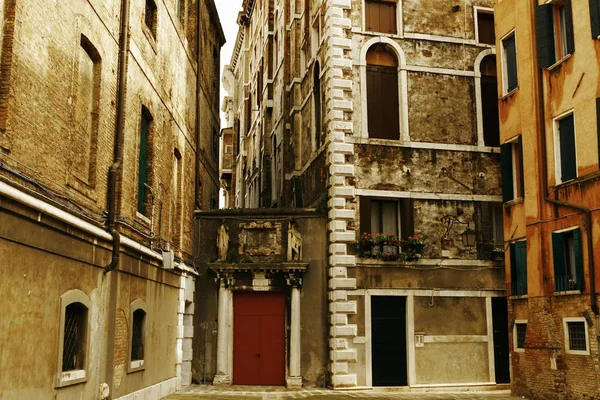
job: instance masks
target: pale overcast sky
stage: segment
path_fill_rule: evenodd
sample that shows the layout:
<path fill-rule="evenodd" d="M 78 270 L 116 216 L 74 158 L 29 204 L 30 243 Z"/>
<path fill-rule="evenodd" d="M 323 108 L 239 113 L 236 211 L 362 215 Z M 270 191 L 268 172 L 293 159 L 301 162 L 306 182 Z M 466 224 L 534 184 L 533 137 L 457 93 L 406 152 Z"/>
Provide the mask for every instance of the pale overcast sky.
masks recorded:
<path fill-rule="evenodd" d="M 237 15 L 241 8 L 242 0 L 215 0 L 216 7 L 217 7 L 222 27 L 226 37 L 226 42 L 221 51 L 221 72 L 224 65 L 229 64 L 238 29 L 237 20 Z M 225 94 L 222 85 L 221 86 L 221 99 Z"/>

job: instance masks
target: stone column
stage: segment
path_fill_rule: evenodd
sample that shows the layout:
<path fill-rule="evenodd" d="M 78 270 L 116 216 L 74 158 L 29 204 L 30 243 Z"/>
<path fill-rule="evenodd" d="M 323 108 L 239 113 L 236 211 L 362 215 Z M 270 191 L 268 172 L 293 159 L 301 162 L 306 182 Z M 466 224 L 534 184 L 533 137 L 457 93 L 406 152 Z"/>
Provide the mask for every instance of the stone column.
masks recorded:
<path fill-rule="evenodd" d="M 220 274 L 219 275 L 215 282 L 219 285 L 218 306 L 218 326 L 217 349 L 217 372 L 212 383 L 215 385 L 231 385 L 232 382 L 230 374 L 228 372 L 228 355 L 229 333 L 229 306 L 231 278 Z"/>
<path fill-rule="evenodd" d="M 289 354 L 290 354 L 288 371 L 289 375 L 286 379 L 287 388 L 298 388 L 302 387 L 301 365 L 301 314 L 300 289 L 302 282 L 302 278 L 297 276 L 291 276 L 286 280 L 291 287 L 291 307 L 290 330 L 290 347 Z"/>

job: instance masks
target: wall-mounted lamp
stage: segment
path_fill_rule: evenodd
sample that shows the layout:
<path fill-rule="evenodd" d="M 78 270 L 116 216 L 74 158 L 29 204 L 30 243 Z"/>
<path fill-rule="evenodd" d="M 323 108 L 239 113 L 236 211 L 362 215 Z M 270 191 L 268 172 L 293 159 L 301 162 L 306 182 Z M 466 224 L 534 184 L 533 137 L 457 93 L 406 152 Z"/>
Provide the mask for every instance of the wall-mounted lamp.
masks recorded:
<path fill-rule="evenodd" d="M 441 221 L 446 227 L 445 233 L 442 237 L 442 241 L 447 240 L 451 229 L 454 223 L 458 223 L 463 225 L 467 225 L 466 229 L 461 235 L 461 239 L 465 247 L 474 247 L 476 244 L 477 232 L 473 230 L 469 227 L 469 222 L 463 222 L 459 220 L 456 216 L 451 215 L 447 215 L 443 217 L 442 216 Z"/>

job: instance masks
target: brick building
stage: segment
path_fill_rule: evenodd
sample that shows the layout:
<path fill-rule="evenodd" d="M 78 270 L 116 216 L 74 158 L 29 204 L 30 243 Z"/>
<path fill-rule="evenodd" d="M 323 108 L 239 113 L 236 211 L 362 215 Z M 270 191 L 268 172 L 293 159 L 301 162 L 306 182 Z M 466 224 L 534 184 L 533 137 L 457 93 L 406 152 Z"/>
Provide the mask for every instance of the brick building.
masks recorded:
<path fill-rule="evenodd" d="M 1 358 L 0 397 L 4 399 L 145 398 L 157 399 L 191 382 L 193 299 L 196 273 L 193 267 L 193 210 L 216 207 L 218 196 L 219 60 L 224 38 L 213 0 L 175 0 L 164 2 L 145 0 L 58 2 L 41 6 L 35 1 L 0 0 L 0 266 L 0 296 L 3 300 L 0 327 Z"/>
<path fill-rule="evenodd" d="M 508 250 L 506 277 L 508 284 L 512 382 L 512 393 L 535 399 L 584 399 L 600 397 L 598 353 L 598 302 L 596 293 L 599 281 L 596 275 L 600 256 L 598 224 L 599 191 L 600 49 L 600 1 L 559 1 L 500 1 L 495 7 L 497 44 L 500 55 L 497 60 L 499 75 L 499 108 L 501 127 L 503 186 L 506 246 Z"/>
<path fill-rule="evenodd" d="M 484 387 L 508 382 L 507 310 L 502 261 L 491 259 L 503 255 L 502 209 L 493 0 L 471 0 L 455 4 L 440 0 L 411 1 L 341 0 L 308 1 L 245 0 L 238 21 L 240 28 L 228 72 L 229 111 L 235 137 L 232 194 L 236 208 L 311 207 L 327 214 L 327 229 L 301 232 L 314 243 L 324 243 L 325 272 L 318 263 L 304 271 L 305 282 L 327 273 L 327 306 L 313 306 L 313 313 L 328 315 L 327 354 L 324 358 L 306 346 L 318 339 L 318 332 L 302 337 L 301 374 L 305 385 L 326 384 L 336 388 L 464 386 Z M 218 342 L 215 336 L 213 354 L 225 356 L 235 342 Z M 313 375 L 315 365 L 324 365 L 328 374 L 322 381 Z M 225 295 L 236 297 L 236 287 L 224 282 Z M 241 361 L 234 354 L 230 370 L 234 384 L 236 367 Z M 319 293 L 302 288 L 303 302 Z M 199 214 L 199 227 L 206 226 L 206 219 L 219 217 Z M 215 358 L 208 354 L 208 368 L 214 372 Z M 286 354 L 294 354 L 291 340 L 285 346 Z M 255 213 L 241 210 L 238 218 Z"/>

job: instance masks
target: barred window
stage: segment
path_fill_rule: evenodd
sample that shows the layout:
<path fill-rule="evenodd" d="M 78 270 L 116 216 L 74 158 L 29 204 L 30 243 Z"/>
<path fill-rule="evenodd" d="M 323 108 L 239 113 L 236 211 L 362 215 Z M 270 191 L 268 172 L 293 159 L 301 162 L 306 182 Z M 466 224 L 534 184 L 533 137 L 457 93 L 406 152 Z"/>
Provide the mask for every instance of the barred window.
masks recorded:
<path fill-rule="evenodd" d="M 569 350 L 583 351 L 587 351 L 586 328 L 584 321 L 578 321 L 576 322 L 567 322 L 568 330 L 568 340 Z"/>
<path fill-rule="evenodd" d="M 87 307 L 81 303 L 72 303 L 67 306 L 65 310 L 64 332 L 63 343 L 62 368 L 63 372 L 67 371 L 84 369 L 84 364 L 86 336 Z"/>
<path fill-rule="evenodd" d="M 145 311 L 141 309 L 137 309 L 133 314 L 132 331 L 131 356 L 131 361 L 144 360 L 144 324 L 146 315 Z"/>
<path fill-rule="evenodd" d="M 517 323 L 516 326 L 516 348 L 520 349 L 524 349 L 525 343 L 527 324 L 525 323 Z"/>

